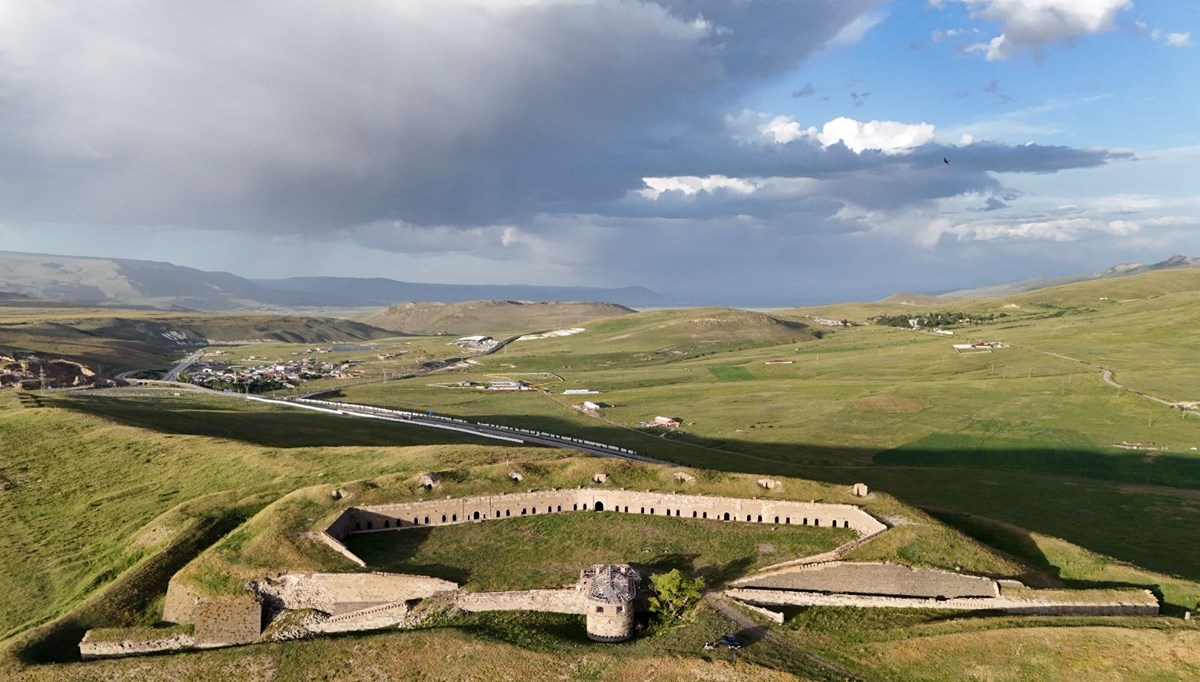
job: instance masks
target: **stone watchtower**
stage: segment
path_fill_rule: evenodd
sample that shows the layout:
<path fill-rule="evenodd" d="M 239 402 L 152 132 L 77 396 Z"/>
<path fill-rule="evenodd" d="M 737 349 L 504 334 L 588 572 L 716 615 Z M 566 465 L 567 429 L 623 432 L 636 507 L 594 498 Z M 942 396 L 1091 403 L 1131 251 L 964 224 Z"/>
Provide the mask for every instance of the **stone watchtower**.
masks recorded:
<path fill-rule="evenodd" d="M 588 638 L 602 642 L 618 642 L 631 638 L 634 633 L 634 615 L 633 602 L 636 597 L 640 576 L 636 570 L 626 564 L 598 564 L 581 571 L 580 586 L 586 604 L 586 627 Z"/>

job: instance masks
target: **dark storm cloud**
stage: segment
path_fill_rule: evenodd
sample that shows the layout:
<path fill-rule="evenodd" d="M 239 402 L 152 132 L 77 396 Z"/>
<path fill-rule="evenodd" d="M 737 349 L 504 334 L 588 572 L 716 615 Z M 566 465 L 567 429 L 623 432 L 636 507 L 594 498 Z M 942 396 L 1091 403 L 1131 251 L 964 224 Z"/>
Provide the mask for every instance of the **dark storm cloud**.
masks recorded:
<path fill-rule="evenodd" d="M 140 0 L 118 3 L 78 2 L 16 4 L 0 30 L 4 101 L 0 198 L 8 217 L 27 220 L 167 224 L 220 228 L 300 231 L 400 219 L 419 224 L 488 223 L 525 216 L 551 206 L 610 197 L 637 183 L 641 171 L 626 162 L 635 150 L 718 136 L 725 105 L 759 81 L 793 67 L 879 1 L 805 2 L 678 0 L 578 3 L 559 0 L 427 0 L 343 2 L 310 0 L 282 5 L 267 1 L 170 4 Z M 609 152 L 624 148 L 617 164 Z"/>
<path fill-rule="evenodd" d="M 343 238 L 377 251 L 513 260 L 557 267 L 585 282 L 643 282 L 668 289 L 675 280 L 711 286 L 710 268 L 750 272 L 739 286 L 771 288 L 774 266 L 798 272 L 789 283 L 806 287 L 805 266 L 827 274 L 838 257 L 858 268 L 903 252 L 910 263 L 934 262 L 905 234 L 887 234 L 849 253 L 845 235 L 874 229 L 863 211 L 892 215 L 963 195 L 1007 196 L 993 172 L 1044 173 L 1102 165 L 1121 155 L 1062 147 L 927 143 L 900 154 L 803 137 L 784 143 L 731 127 L 745 94 L 789 72 L 884 0 L 617 0 L 586 2 L 570 0 L 215 0 L 195 3 L 64 1 L 0 5 L 0 221 L 135 225 L 321 236 L 325 245 Z M 644 179 L 681 176 L 754 179 L 754 190 L 668 191 L 648 199 Z M 816 93 L 810 83 L 795 93 L 799 99 Z"/>

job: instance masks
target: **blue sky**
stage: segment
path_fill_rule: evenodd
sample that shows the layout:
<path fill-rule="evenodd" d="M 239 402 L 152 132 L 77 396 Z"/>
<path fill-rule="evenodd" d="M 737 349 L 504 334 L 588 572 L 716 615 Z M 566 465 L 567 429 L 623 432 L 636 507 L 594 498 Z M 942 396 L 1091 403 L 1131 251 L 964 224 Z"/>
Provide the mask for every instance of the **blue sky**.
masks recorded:
<path fill-rule="evenodd" d="M 1192 0 L 936 0 L 931 2 L 868 0 L 305 0 L 287 5 L 261 0 L 168 6 L 148 0 L 0 0 L 0 249 L 162 260 L 256 277 L 326 274 L 447 282 L 643 285 L 708 301 L 775 304 L 881 297 L 897 291 L 935 292 L 1037 276 L 1093 271 L 1121 262 L 1200 254 L 1199 140 L 1200 11 Z"/>

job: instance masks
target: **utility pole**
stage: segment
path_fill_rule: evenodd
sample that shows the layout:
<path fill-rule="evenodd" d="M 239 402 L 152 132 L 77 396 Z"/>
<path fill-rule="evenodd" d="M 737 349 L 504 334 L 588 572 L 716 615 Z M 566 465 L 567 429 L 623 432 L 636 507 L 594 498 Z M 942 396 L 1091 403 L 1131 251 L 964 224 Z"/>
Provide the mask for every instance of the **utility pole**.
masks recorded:
<path fill-rule="evenodd" d="M 46 384 L 45 369 L 44 365 L 39 365 L 39 370 L 40 390 L 45 391 L 47 387 Z"/>

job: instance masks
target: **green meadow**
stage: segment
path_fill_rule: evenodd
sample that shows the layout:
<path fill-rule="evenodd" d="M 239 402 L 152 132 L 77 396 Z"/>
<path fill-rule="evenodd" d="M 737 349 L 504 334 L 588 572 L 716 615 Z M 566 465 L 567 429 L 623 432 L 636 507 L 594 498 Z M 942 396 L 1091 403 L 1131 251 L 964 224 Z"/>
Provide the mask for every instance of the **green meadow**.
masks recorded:
<path fill-rule="evenodd" d="M 430 360 L 459 355 L 446 337 L 389 337 L 363 329 L 359 338 L 376 348 L 338 356 L 359 361 L 361 378 L 317 383 L 332 399 L 422 410 L 612 443 L 707 473 L 703 484 L 725 494 L 744 484 L 733 473 L 795 477 L 834 485 L 789 483 L 791 494 L 834 499 L 859 480 L 882 492 L 873 511 L 898 525 L 849 557 L 978 571 L 1047 587 L 1145 586 L 1161 597 L 1167 617 L 1196 609 L 1200 587 L 1200 415 L 1139 396 L 1182 402 L 1200 400 L 1200 331 L 1193 316 L 1200 299 L 1200 272 L 1175 271 L 1083 283 L 995 299 L 843 305 L 762 313 L 708 309 L 652 311 L 587 322 L 581 334 L 522 341 L 453 368 L 401 381 L 393 377 Z M 181 569 L 219 589 L 236 589 L 244 571 L 298 567 L 347 570 L 293 538 L 331 512 L 329 491 L 340 486 L 368 501 L 412 496 L 417 471 L 439 471 L 461 492 L 502 490 L 513 462 L 525 463 L 547 486 L 585 484 L 600 466 L 621 486 L 670 489 L 670 482 L 639 468 L 595 460 L 564 460 L 558 451 L 507 447 L 456 433 L 272 407 L 228 396 L 142 392 L 120 397 L 53 392 L 0 393 L 0 517 L 9 522 L 0 546 L 0 631 L 13 669 L 30 679 L 71 679 L 86 670 L 119 677 L 150 669 L 134 661 L 46 667 L 38 661 L 66 660 L 81 631 L 97 625 L 153 625 L 168 578 Z M 748 677 L 821 673 L 785 665 L 793 645 L 876 679 L 909 679 L 907 671 L 922 669 L 926 679 L 952 679 L 970 664 L 985 678 L 1055 677 L 1079 668 L 1107 678 L 1168 676 L 1200 665 L 1190 653 L 1165 666 L 1171 651 L 1196 651 L 1197 631 L 1179 618 L 1113 619 L 962 618 L 944 614 L 860 613 L 852 609 L 803 609 L 762 648 L 747 647 Z M 555 539 L 532 553 L 527 542 L 488 543 L 471 528 L 439 528 L 399 543 L 356 538 L 375 568 L 441 571 L 490 587 L 554 584 L 593 556 L 582 537 L 601 537 L 619 553 L 642 553 L 652 565 L 681 566 L 719 579 L 723 566 L 752 566 L 826 546 L 831 537 L 764 538 L 719 529 L 642 527 L 648 520 L 608 515 L 514 520 L 514 536 Z M 345 665 L 345 652 L 394 657 L 394 643 L 423 648 L 477 646 L 465 660 L 511 665 L 577 649 L 574 621 L 515 622 L 501 615 L 448 621 L 423 632 L 352 637 L 164 659 L 164 675 L 199 678 L 218 670 L 272 669 L 285 680 L 301 677 L 288 657 L 324 655 Z M 173 352 L 118 339 L 111 323 L 83 331 L 76 311 L 53 310 L 54 320 L 7 319 L 23 348 L 58 338 L 53 351 L 119 365 L 165 366 Z M 669 660 L 702 677 L 732 663 L 653 636 L 617 655 L 597 654 L 597 673 L 645 677 L 649 666 Z M 874 316 L 940 311 L 996 315 L 990 322 L 954 324 L 951 337 L 879 325 L 823 328 L 814 317 L 863 322 Z M 286 337 L 245 347 L 222 347 L 231 359 L 290 357 L 313 341 Z M 519 378 L 538 390 L 505 394 L 447 385 Z M 707 610 L 680 632 L 702 633 L 731 626 Z M 211 322 L 231 335 L 254 332 L 269 320 Z M 983 340 L 1004 342 L 991 352 L 959 354 L 951 344 Z M 682 419 L 678 430 L 641 426 L 659 414 Z M 1104 653 L 1112 646 L 1155 653 L 1123 660 Z M 545 572 L 523 570 L 522 563 L 553 564 L 559 546 L 561 565 Z M 603 405 L 594 417 L 572 407 L 586 398 Z M 599 390 L 599 396 L 562 395 L 571 388 Z M 83 332 L 102 328 L 110 335 L 94 343 Z M 1103 381 L 1102 367 L 1125 389 Z"/>

